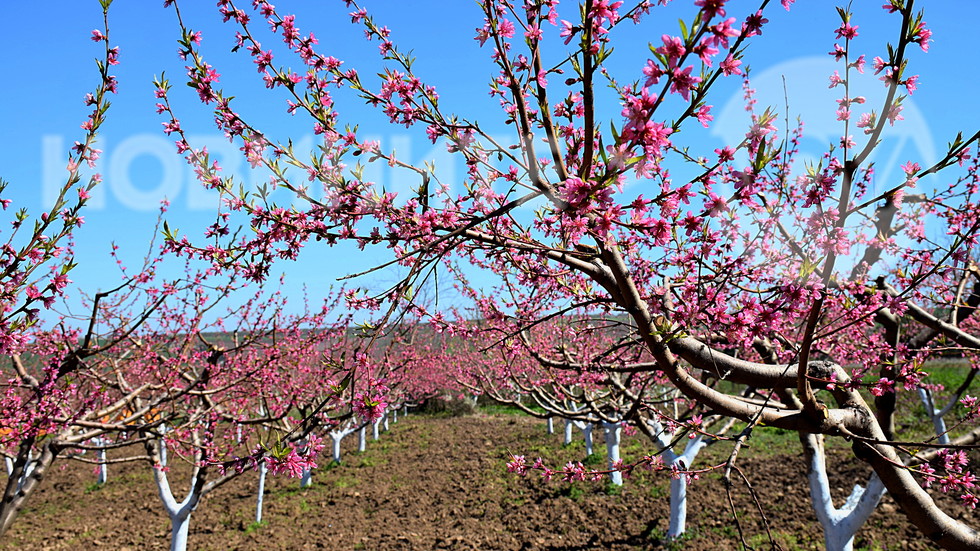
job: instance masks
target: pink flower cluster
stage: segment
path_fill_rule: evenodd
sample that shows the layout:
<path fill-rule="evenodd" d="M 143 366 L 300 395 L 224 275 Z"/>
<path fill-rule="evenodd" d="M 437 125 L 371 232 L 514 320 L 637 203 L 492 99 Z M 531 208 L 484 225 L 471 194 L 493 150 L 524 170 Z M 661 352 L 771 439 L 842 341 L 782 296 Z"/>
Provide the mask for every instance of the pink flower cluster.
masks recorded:
<path fill-rule="evenodd" d="M 357 392 L 353 395 L 352 406 L 355 414 L 358 418 L 371 423 L 375 422 L 383 416 L 388 407 L 387 396 L 389 389 L 385 384 L 384 379 L 376 379 L 372 377 L 368 379 L 367 388 Z"/>

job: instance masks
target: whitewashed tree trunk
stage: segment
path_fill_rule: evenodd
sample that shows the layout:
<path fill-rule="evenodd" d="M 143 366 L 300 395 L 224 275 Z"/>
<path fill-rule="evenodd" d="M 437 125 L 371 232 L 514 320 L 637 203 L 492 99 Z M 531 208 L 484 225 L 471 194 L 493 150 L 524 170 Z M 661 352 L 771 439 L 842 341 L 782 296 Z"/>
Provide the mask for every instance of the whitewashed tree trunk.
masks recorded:
<path fill-rule="evenodd" d="M 387 432 L 390 430 L 389 423 L 389 414 L 386 412 L 383 417 L 383 421 L 382 422 L 384 431 Z"/>
<path fill-rule="evenodd" d="M 621 423 L 613 423 L 603 422 L 604 438 L 606 445 L 609 470 L 615 469 L 615 465 L 620 459 L 620 442 L 622 427 Z M 622 472 L 617 470 L 610 473 L 611 484 L 618 486 L 623 485 L 623 479 Z"/>
<path fill-rule="evenodd" d="M 671 480 L 670 511 L 670 519 L 668 531 L 668 537 L 672 539 L 678 538 L 686 532 L 687 495 L 687 487 L 690 479 L 686 473 L 679 473 L 679 477 Z M 688 440 L 683 453 L 678 455 L 672 450 L 667 450 L 665 458 L 669 458 L 669 463 L 672 467 L 676 466 L 679 470 L 688 470 L 693 464 L 697 456 L 707 445 L 707 441 L 700 434 L 693 439 Z"/>
<path fill-rule="evenodd" d="M 311 469 L 305 468 L 301 474 L 300 487 L 303 488 L 309 488 L 312 484 L 312 473 Z M 306 439 L 302 439 L 298 444 L 299 449 L 301 454 L 306 455 L 306 447 L 307 443 Z"/>
<path fill-rule="evenodd" d="M 657 435 L 657 444 L 660 448 L 664 464 L 677 471 L 689 470 L 700 452 L 708 443 L 700 433 L 694 438 L 688 440 L 683 453 L 677 454 L 670 447 L 674 435 L 667 433 L 659 422 L 647 422 L 653 433 Z M 669 502 L 670 513 L 667 534 L 667 539 L 676 539 L 682 536 L 686 531 L 687 501 L 687 488 L 689 481 L 687 474 L 682 472 L 676 472 L 671 480 Z"/>
<path fill-rule="evenodd" d="M 932 394 L 930 390 L 920 387 L 918 391 L 925 408 L 926 413 L 930 418 L 934 426 L 934 431 L 938 438 L 938 443 L 942 445 L 949 444 L 949 437 L 944 419 L 945 414 L 949 412 L 949 408 L 937 409 L 935 406 Z"/>
<path fill-rule="evenodd" d="M 686 502 L 687 496 L 688 476 L 681 472 L 676 478 L 672 478 L 670 482 L 670 514 L 667 535 L 667 539 L 676 539 L 683 535 L 686 530 L 686 515 L 687 511 Z"/>
<path fill-rule="evenodd" d="M 809 461 L 808 477 L 813 509 L 824 530 L 825 548 L 829 551 L 852 551 L 854 536 L 877 506 L 886 490 L 876 474 L 872 473 L 866 488 L 856 484 L 842 507 L 838 509 L 833 504 L 827 470 L 822 436 L 809 434 L 801 438 Z"/>
<path fill-rule="evenodd" d="M 2 502 L 0 509 L 0 538 L 6 532 L 22 510 L 28 498 L 32 495 L 59 454 L 49 440 L 42 444 L 39 450 L 40 454 L 36 459 L 33 454 L 33 449 L 30 445 L 23 442 L 19 446 L 11 464 L 6 483 L 3 487 Z"/>
<path fill-rule="evenodd" d="M 594 426 L 593 423 L 582 421 L 575 422 L 576 427 L 582 431 L 584 438 L 586 449 L 586 456 L 591 456 L 594 452 L 593 436 L 592 435 Z"/>
<path fill-rule="evenodd" d="M 344 434 L 331 433 L 332 447 L 332 459 L 335 463 L 340 464 L 342 459 L 341 450 L 341 444 Z"/>
<path fill-rule="evenodd" d="M 267 474 L 267 465 L 264 459 L 259 464 L 258 494 L 257 497 L 255 521 L 257 523 L 261 523 L 262 521 L 264 498 L 265 483 Z"/>
<path fill-rule="evenodd" d="M 171 541 L 170 551 L 186 551 L 189 531 L 190 517 L 190 511 L 187 511 L 185 515 L 181 509 L 175 514 L 170 515 L 172 524 Z"/>
<path fill-rule="evenodd" d="M 168 429 L 164 423 L 161 427 L 161 432 L 159 448 L 160 450 L 159 454 L 160 456 L 161 466 L 166 466 L 168 462 L 168 455 L 167 448 L 164 437 Z M 239 436 L 240 439 L 240 433 Z"/>
<path fill-rule="evenodd" d="M 366 425 L 362 425 L 358 432 L 358 452 L 363 454 L 366 450 L 366 440 L 367 442 L 366 433 Z"/>
<path fill-rule="evenodd" d="M 154 465 L 153 470 L 154 480 L 158 489 L 158 494 L 172 523 L 170 551 L 186 551 L 191 514 L 199 502 L 201 495 L 201 486 L 198 479 L 200 472 L 196 468 L 191 480 L 191 488 L 186 497 L 178 503 L 172 493 L 165 469 Z"/>
<path fill-rule="evenodd" d="M 255 524 L 262 523 L 264 503 L 265 484 L 267 475 L 268 468 L 266 460 L 264 458 L 259 461 L 258 470 L 259 472 L 256 505 Z M 239 444 L 243 444 L 242 424 L 236 424 L 237 434 L 237 440 Z M 266 411 L 264 406 L 258 409 L 259 416 L 266 416 Z"/>
<path fill-rule="evenodd" d="M 379 419 L 372 423 L 372 437 L 375 441 L 379 439 L 379 427 L 381 423 L 381 419 Z"/>
<path fill-rule="evenodd" d="M 23 487 L 24 483 L 33 469 L 33 462 L 30 453 L 28 456 L 28 464 L 21 475 L 17 482 L 18 493 Z M 5 457 L 5 462 L 8 474 L 8 477 L 12 476 L 14 469 L 14 463 L 13 459 L 9 457 Z"/>
<path fill-rule="evenodd" d="M 18 492 L 22 491 L 25 483 L 33 471 L 36 464 L 34 460 L 32 451 L 28 451 L 26 465 L 17 482 L 17 490 Z M 15 465 L 13 459 L 10 457 L 5 457 L 5 461 L 8 477 L 12 476 L 14 471 Z"/>
<path fill-rule="evenodd" d="M 573 429 L 573 422 L 568 419 L 564 419 L 564 445 L 567 446 L 572 443 Z"/>
<path fill-rule="evenodd" d="M 355 418 L 350 418 L 341 425 L 336 427 L 328 433 L 332 441 L 333 461 L 339 464 L 342 458 L 341 451 L 341 444 L 344 438 L 353 433 L 361 430 L 366 426 Z"/>
<path fill-rule="evenodd" d="M 98 465 L 97 484 L 104 485 L 107 481 L 107 453 L 105 447 L 107 445 L 108 441 L 102 438 L 92 440 L 98 446 L 104 446 L 99 448 L 97 455 Z"/>
<path fill-rule="evenodd" d="M 554 434 L 554 419 L 551 417 L 547 417 L 546 422 L 547 434 L 551 435 Z"/>

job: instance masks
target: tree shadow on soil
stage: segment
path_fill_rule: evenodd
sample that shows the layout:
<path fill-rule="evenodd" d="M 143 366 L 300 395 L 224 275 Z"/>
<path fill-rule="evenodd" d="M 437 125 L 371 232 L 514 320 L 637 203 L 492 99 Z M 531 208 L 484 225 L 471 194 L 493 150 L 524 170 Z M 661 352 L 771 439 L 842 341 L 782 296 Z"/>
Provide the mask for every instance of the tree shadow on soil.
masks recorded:
<path fill-rule="evenodd" d="M 627 546 L 631 548 L 651 550 L 669 550 L 674 549 L 677 542 L 660 538 L 661 533 L 657 526 L 657 521 L 652 521 L 639 533 L 613 539 L 605 539 L 595 534 L 590 537 L 589 541 L 581 545 L 548 545 L 540 548 L 547 551 L 590 551 L 612 547 Z M 521 549 L 528 549 L 526 545 Z"/>

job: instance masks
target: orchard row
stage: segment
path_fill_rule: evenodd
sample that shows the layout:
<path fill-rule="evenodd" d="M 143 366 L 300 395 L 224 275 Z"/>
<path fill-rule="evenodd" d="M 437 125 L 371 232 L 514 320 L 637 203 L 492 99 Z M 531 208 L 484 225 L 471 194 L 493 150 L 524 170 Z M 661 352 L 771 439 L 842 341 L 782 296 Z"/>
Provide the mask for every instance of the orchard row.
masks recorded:
<path fill-rule="evenodd" d="M 937 360 L 976 357 L 980 340 L 975 310 L 980 303 L 978 133 L 953 135 L 935 163 L 890 156 L 899 176 L 873 184 L 886 130 L 902 123 L 903 102 L 925 84 L 913 70 L 932 42 L 932 31 L 913 0 L 889 0 L 875 13 L 838 8 L 839 23 L 827 30 L 837 108 L 829 116 L 839 130 L 818 159 L 799 153 L 806 128 L 773 107 L 759 109 L 747 70 L 748 47 L 791 0 L 734 8 L 722 0 L 698 0 L 678 26 L 661 25 L 665 2 L 592 0 L 566 6 L 555 0 L 485 0 L 475 40 L 487 51 L 499 122 L 514 132 L 514 144 L 502 144 L 470 114 L 451 114 L 388 27 L 353 0 L 344 0 L 343 12 L 375 48 L 383 70 L 375 77 L 345 63 L 300 27 L 302 16 L 283 13 L 266 1 L 217 3 L 235 50 L 254 64 L 264 106 L 278 104 L 322 140 L 310 151 L 297 152 L 289 138 L 277 141 L 223 84 L 202 37 L 173 0 L 164 2 L 177 16 L 184 84 L 251 165 L 269 175 L 269 186 L 246 190 L 184 132 L 176 89 L 162 76 L 156 79 L 156 108 L 168 137 L 204 187 L 223 197 L 215 222 L 194 235 L 181 235 L 166 222 L 137 270 L 122 267 L 119 284 L 86 300 L 88 314 L 51 321 L 58 304 L 71 293 L 72 241 L 99 175 L 83 180 L 80 166 L 97 166 L 96 136 L 106 121 L 120 51 L 110 44 L 108 0 L 101 0 L 107 24 L 90 37 L 102 50 L 99 85 L 85 100 L 91 111 L 69 156 L 68 175 L 52 209 L 35 215 L 0 198 L 13 226 L 0 251 L 0 351 L 11 359 L 0 403 L 0 452 L 10 459 L 0 515 L 0 535 L 8 529 L 57 460 L 149 462 L 173 524 L 172 549 L 185 549 L 189 517 L 203 495 L 230 477 L 251 469 L 302 477 L 341 439 L 408 405 L 439 395 L 480 394 L 591 431 L 604 430 L 610 464 L 599 471 L 578 463 L 552 466 L 517 453 L 507 467 L 518 474 L 620 483 L 636 469 L 653 469 L 673 478 L 670 537 L 684 533 L 685 482 L 715 468 L 730 482 L 739 472 L 738 453 L 762 424 L 797 433 L 809 460 L 810 491 L 830 549 L 845 549 L 886 490 L 924 537 L 947 549 L 980 549 L 980 534 L 942 508 L 925 487 L 935 487 L 972 509 L 980 502 L 970 452 L 978 447 L 980 404 L 970 391 L 974 370 L 944 389 L 928 378 Z M 397 280 L 387 288 L 343 288 L 321 303 L 282 295 L 268 279 L 273 267 L 339 243 L 388 251 Z M 466 175 L 449 186 L 429 163 L 414 166 L 382 147 L 344 115 L 351 96 L 465 161 Z M 702 147 L 703 128 L 712 125 L 714 89 L 729 80 L 742 84 L 748 120 L 741 138 L 715 150 Z M 827 438 L 845 439 L 874 472 L 839 509 L 833 505 L 823 449 Z M 417 183 L 412 197 L 399 197 L 363 177 L 368 163 L 386 163 Z M 177 456 L 195 465 L 189 491 L 179 501 L 170 489 L 166 464 Z M 450 277 L 465 305 L 449 308 L 423 298 L 439 274 Z M 916 393 L 933 428 L 924 436 L 899 425 L 913 403 L 903 393 Z M 622 459 L 616 444 L 623 430 L 646 434 L 650 454 Z M 732 449 L 723 465 L 696 465 L 697 453 L 712 441 Z M 892 28 L 888 44 L 865 44 L 860 26 Z M 878 76 L 880 102 L 856 83 L 866 70 Z M 626 50 L 646 61 L 630 72 L 617 62 Z M 634 25 L 660 40 L 638 46 L 629 36 Z M 270 189 L 289 192 L 288 207 L 273 201 Z M 171 277 L 164 264 L 184 261 L 183 275 Z"/>

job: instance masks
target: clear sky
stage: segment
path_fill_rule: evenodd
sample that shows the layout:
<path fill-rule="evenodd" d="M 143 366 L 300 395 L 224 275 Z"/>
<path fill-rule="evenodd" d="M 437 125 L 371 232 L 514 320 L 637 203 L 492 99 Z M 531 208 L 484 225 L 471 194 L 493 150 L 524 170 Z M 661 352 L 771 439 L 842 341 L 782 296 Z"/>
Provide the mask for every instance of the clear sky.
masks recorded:
<path fill-rule="evenodd" d="M 182 86 L 183 64 L 176 54 L 179 33 L 173 10 L 162 8 L 162 1 L 116 0 L 110 11 L 111 43 L 121 48 L 121 64 L 114 69 L 120 84 L 99 143 L 104 152 L 98 169 L 106 180 L 86 214 L 87 224 L 77 233 L 79 266 L 70 276 L 86 292 L 112 286 L 118 279 L 107 251 L 114 241 L 131 264 L 142 255 L 153 231 L 157 203 L 165 194 L 172 202 L 169 224 L 196 239 L 213 220 L 216 200 L 197 187 L 190 171 L 161 130 L 162 117 L 155 113 L 152 78 L 164 71 L 175 85 L 176 108 L 185 126 L 215 153 L 223 166 L 248 178 L 244 162 L 220 153 L 223 141 L 191 91 Z M 42 6 L 21 1 L 7 6 L 9 27 L 5 33 L 8 50 L 1 119 L 0 177 L 12 183 L 4 196 L 37 214 L 62 175 L 67 148 L 82 135 L 79 126 L 87 114 L 81 98 L 98 83 L 94 62 L 100 47 L 89 40 L 91 30 L 102 26 L 98 0 L 51 0 Z M 909 72 L 922 75 L 919 89 L 906 104 L 907 121 L 892 132 L 898 164 L 913 158 L 926 165 L 960 129 L 967 135 L 980 127 L 976 96 L 980 81 L 975 53 L 975 18 L 960 2 L 925 1 L 925 20 L 934 33 L 929 53 L 913 50 Z M 389 26 L 402 50 L 415 50 L 418 75 L 440 89 L 441 105 L 504 135 L 510 127 L 501 126 L 495 99 L 488 98 L 486 84 L 494 75 L 488 49 L 479 49 L 473 37 L 483 18 L 473 1 L 364 0 L 378 23 Z M 775 2 L 768 12 L 771 22 L 746 54 L 762 104 L 783 105 L 785 76 L 791 112 L 805 117 L 811 140 L 803 146 L 816 154 L 840 132 L 833 118 L 835 91 L 827 90 L 828 77 L 834 68 L 830 55 L 839 19 L 831 1 L 799 0 L 788 14 Z M 240 109 L 270 136 L 313 140 L 307 123 L 286 116 L 283 96 L 266 93 L 247 54 L 230 54 L 235 29 L 222 23 L 212 1 L 184 0 L 182 7 L 187 25 L 204 33 L 203 52 L 222 75 L 221 86 L 236 97 Z M 366 43 L 340 0 L 309 6 L 310 2 L 276 2 L 282 13 L 297 13 L 297 24 L 303 33 L 313 30 L 321 40 L 320 51 L 337 57 L 366 76 L 378 71 L 377 43 Z M 331 249 L 311 243 L 299 263 L 282 264 L 276 269 L 287 272 L 287 290 L 309 289 L 314 298 L 339 277 L 388 259 L 385 249 L 362 253 L 348 246 Z M 695 9 L 690 0 L 676 0 L 667 9 L 659 8 L 641 26 L 621 32 L 611 66 L 623 82 L 639 78 L 651 40 L 659 45 L 661 34 L 678 34 L 677 17 L 692 18 Z M 385 118 L 359 104 L 353 96 L 340 94 L 338 109 L 344 122 L 356 123 L 412 161 L 434 158 L 445 176 L 462 175 L 462 167 L 418 134 L 383 124 Z M 716 127 L 703 138 L 706 153 L 744 135 L 738 81 L 732 80 L 714 92 Z M 861 33 L 854 47 L 860 54 L 884 56 L 884 41 L 895 41 L 897 17 L 885 15 L 878 1 L 860 0 L 854 22 Z M 384 165 L 370 168 L 368 176 L 394 190 L 408 188 Z M 864 94 L 871 99 L 884 89 L 869 74 Z M 578 8 L 569 0 L 560 3 L 561 18 L 572 19 Z M 362 281 L 365 286 L 393 280 L 395 274 L 381 274 Z M 749 2 L 732 1 L 731 15 L 744 16 Z M 299 70 L 300 62 L 281 49 L 278 57 Z M 12 218 L 13 210 L 0 214 L 4 222 Z M 617 113 L 620 107 L 609 104 L 607 113 Z M 270 46 L 282 42 L 266 37 Z"/>

